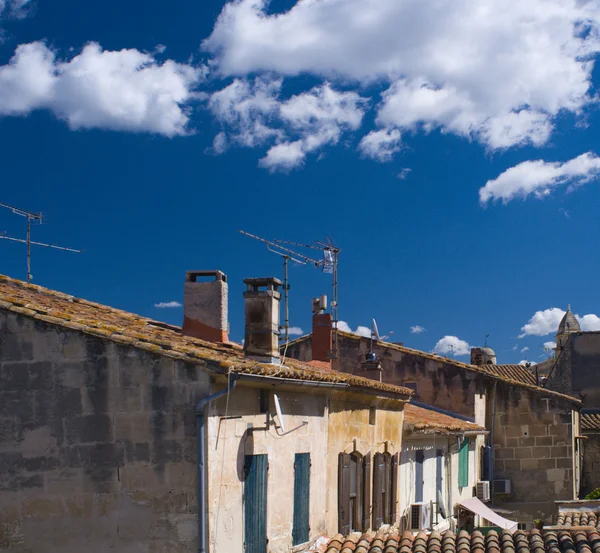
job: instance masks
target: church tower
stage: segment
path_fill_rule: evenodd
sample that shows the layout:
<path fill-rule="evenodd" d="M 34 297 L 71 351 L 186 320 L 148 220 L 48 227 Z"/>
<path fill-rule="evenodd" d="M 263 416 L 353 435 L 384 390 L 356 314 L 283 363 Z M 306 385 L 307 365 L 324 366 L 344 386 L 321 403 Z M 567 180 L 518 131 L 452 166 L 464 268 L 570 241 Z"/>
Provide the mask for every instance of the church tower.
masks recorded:
<path fill-rule="evenodd" d="M 581 330 L 580 325 L 571 310 L 569 305 L 567 310 L 559 325 L 556 337 L 556 342 L 555 355 L 557 358 L 566 343 L 570 334 L 582 331 Z"/>

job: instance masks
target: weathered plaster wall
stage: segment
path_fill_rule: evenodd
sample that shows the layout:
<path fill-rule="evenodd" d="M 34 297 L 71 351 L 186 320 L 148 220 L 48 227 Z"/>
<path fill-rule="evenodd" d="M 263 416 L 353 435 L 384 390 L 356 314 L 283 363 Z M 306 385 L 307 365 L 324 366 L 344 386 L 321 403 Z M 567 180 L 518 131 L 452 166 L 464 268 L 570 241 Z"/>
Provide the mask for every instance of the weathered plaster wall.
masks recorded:
<path fill-rule="evenodd" d="M 327 512 L 326 527 L 331 536 L 338 531 L 338 501 L 337 492 L 338 456 L 340 452 L 350 453 L 355 450 L 364 455 L 370 453 L 385 452 L 387 443 L 387 451 L 392 455 L 402 450 L 403 410 L 404 404 L 398 401 L 384 400 L 342 391 L 332 394 L 329 405 L 329 425 L 327 451 Z M 375 419 L 369 415 L 372 407 L 376 410 Z M 372 469 L 370 479 L 372 483 Z"/>
<path fill-rule="evenodd" d="M 494 425 L 494 479 L 511 479 L 512 490 L 509 496 L 496 495 L 496 506 L 516 511 L 519 520 L 530 522 L 534 518 L 551 519 L 554 500 L 573 499 L 572 414 L 572 404 L 568 401 L 543 396 L 536 392 L 499 383 L 497 387 L 496 414 Z M 488 413 L 492 413 L 493 392 L 489 392 Z"/>
<path fill-rule="evenodd" d="M 316 393 L 308 388 L 303 393 L 278 388 L 265 389 L 269 395 L 269 413 L 260 413 L 260 390 L 240 383 L 230 396 L 228 406 L 225 398 L 210 405 L 208 423 L 209 513 L 210 550 L 215 552 L 242 553 L 244 540 L 243 494 L 244 490 L 244 477 L 243 464 L 245 455 L 267 454 L 269 463 L 267 490 L 267 531 L 270 553 L 288 552 L 292 542 L 294 482 L 294 458 L 296 453 L 311 453 L 310 494 L 310 536 L 315 537 L 326 530 L 325 509 L 325 496 L 328 490 L 326 475 L 328 427 L 327 422 L 327 395 Z M 300 429 L 283 436 L 274 406 L 273 392 L 278 394 L 287 432 L 307 421 Z M 329 487 L 338 485 L 336 478 Z M 228 418 L 222 417 L 227 409 Z M 252 432 L 248 431 L 248 425 L 252 425 Z"/>
<path fill-rule="evenodd" d="M 109 550 L 117 552 L 179 553 L 196 550 L 196 496 L 195 405 L 209 390 L 209 381 L 201 369 L 87 335 L 0 310 L 0 550 L 33 553 L 104 553 Z"/>
<path fill-rule="evenodd" d="M 584 443 L 583 458 L 582 483 L 581 498 L 600 486 L 600 432 L 590 433 L 583 434 L 588 438 Z"/>

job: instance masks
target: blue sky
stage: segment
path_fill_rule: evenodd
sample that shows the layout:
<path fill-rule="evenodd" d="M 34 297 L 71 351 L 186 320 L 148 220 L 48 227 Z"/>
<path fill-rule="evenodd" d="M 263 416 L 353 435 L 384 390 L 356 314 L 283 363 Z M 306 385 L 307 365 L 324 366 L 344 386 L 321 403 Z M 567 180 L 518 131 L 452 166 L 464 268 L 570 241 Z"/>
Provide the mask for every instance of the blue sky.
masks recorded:
<path fill-rule="evenodd" d="M 153 307 L 160 302 L 181 301 L 186 269 L 221 269 L 229 276 L 231 337 L 240 341 L 243 334 L 243 277 L 281 275 L 281 260 L 236 231 L 241 228 L 266 237 L 308 242 L 331 237 L 340 248 L 340 318 L 354 330 L 376 318 L 382 334 L 394 330 L 394 340 L 428 351 L 453 343 L 456 356 L 470 345 L 482 345 L 487 333 L 501 363 L 544 359 L 543 343 L 551 341 L 562 312 L 569 302 L 587 329 L 600 329 L 598 275 L 600 136 L 597 100 L 600 11 L 592 4 L 553 0 L 538 9 L 487 0 L 474 12 L 469 1 L 437 1 L 426 9 L 417 0 L 263 1 L 163 3 L 137 0 L 84 3 L 71 0 L 0 0 L 0 130 L 2 168 L 0 201 L 49 215 L 46 224 L 34 228 L 34 239 L 84 249 L 82 254 L 34 250 L 33 282 L 179 325 L 182 309 Z M 291 267 L 291 324 L 309 331 L 312 296 L 330 292 L 330 278 L 307 266 Z M 2 274 L 25 279 L 25 248 L 0 240 Z M 0 231 L 23 238 L 24 220 L 2 210 Z"/>

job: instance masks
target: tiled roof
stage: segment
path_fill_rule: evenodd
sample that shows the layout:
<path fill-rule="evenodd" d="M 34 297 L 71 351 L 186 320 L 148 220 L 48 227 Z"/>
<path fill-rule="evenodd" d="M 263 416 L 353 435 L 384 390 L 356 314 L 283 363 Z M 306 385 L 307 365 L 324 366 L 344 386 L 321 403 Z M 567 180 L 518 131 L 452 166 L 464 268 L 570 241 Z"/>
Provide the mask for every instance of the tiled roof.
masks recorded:
<path fill-rule="evenodd" d="M 244 358 L 242 347 L 236 344 L 224 344 L 208 342 L 182 335 L 180 328 L 134 314 L 0 275 L 0 308 L 45 322 L 103 338 L 118 343 L 142 349 L 164 356 L 182 360 L 190 363 L 207 365 L 211 369 L 238 373 L 323 382 L 343 383 L 356 388 L 364 388 L 406 397 L 413 393 L 411 389 L 386 384 L 321 367 L 308 365 L 292 359 L 286 359 L 285 366 L 263 364 Z"/>
<path fill-rule="evenodd" d="M 379 341 L 376 346 L 398 351 L 403 353 L 433 360 L 457 367 L 514 385 L 537 391 L 545 395 L 564 399 L 577 404 L 581 404 L 581 401 L 574 397 L 541 387 L 525 380 L 526 377 L 522 375 L 517 379 L 512 376 L 490 371 L 483 366 L 479 366 L 461 362 L 451 358 L 443 357 L 433 353 L 424 352 L 396 344 Z M 342 331 L 337 331 L 340 337 L 347 338 L 359 341 L 361 337 L 355 334 Z M 296 339 L 289 344 L 288 347 L 311 338 L 311 334 Z"/>
<path fill-rule="evenodd" d="M 581 413 L 581 430 L 585 432 L 586 431 L 600 431 L 600 411 L 594 413 Z"/>
<path fill-rule="evenodd" d="M 537 384 L 535 374 L 524 366 L 516 364 L 488 364 L 486 365 L 480 365 L 483 369 L 500 377 L 504 377 L 516 381 L 522 382 L 522 383 L 536 386 Z"/>
<path fill-rule="evenodd" d="M 499 534 L 492 529 L 485 536 L 479 531 L 471 532 L 461 531 L 457 535 L 450 531 L 441 534 L 434 531 L 428 535 L 423 531 L 415 535 L 406 531 L 401 537 L 398 533 L 381 531 L 376 533 L 352 534 L 346 537 L 338 534 L 331 539 L 325 549 L 326 553 L 489 553 L 598 553 L 600 549 L 600 534 L 596 531 L 545 531 L 533 530 L 529 532 L 517 531 L 512 534 L 506 531 Z"/>
<path fill-rule="evenodd" d="M 409 403 L 405 405 L 404 412 L 404 430 L 420 433 L 461 433 L 466 431 L 483 433 L 487 430 L 477 424 L 430 409 Z"/>
<path fill-rule="evenodd" d="M 600 532 L 600 511 L 591 511 L 587 510 L 585 511 L 573 511 L 559 512 L 557 519 L 557 526 L 571 527 L 576 526 L 590 526 L 594 527 Z"/>

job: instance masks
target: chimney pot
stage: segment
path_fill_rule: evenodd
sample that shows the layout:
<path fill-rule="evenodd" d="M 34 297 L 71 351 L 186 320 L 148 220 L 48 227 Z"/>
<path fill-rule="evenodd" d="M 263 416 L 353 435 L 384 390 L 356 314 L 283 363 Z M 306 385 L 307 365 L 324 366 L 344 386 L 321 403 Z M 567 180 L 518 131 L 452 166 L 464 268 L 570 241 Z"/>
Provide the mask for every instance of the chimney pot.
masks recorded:
<path fill-rule="evenodd" d="M 245 356 L 267 363 L 279 364 L 280 360 L 279 342 L 280 328 L 280 302 L 281 296 L 279 289 L 283 282 L 273 277 L 245 279 L 246 289 L 243 295 L 245 304 L 245 331 L 244 352 Z"/>
<path fill-rule="evenodd" d="M 184 286 L 184 319 L 182 331 L 184 335 L 193 337 L 213 342 L 228 342 L 228 288 L 226 275 L 220 271 L 187 271 Z M 213 280 L 198 280 L 207 278 Z"/>

